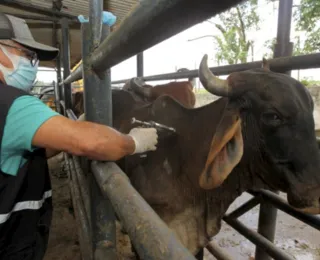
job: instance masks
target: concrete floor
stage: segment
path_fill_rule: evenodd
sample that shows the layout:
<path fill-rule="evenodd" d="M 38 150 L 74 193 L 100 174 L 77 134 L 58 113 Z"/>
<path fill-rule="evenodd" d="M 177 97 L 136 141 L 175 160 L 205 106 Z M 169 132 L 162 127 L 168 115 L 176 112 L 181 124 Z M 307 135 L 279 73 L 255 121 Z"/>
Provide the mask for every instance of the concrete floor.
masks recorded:
<path fill-rule="evenodd" d="M 320 260 L 320 232 L 312 227 L 311 227 L 283 212 L 278 210 L 277 226 L 276 230 L 275 245 L 283 250 L 297 260 Z M 225 250 L 236 260 L 253 260 L 255 253 L 255 246 L 248 240 L 227 224 L 224 221 L 220 233 L 212 240 Z M 249 228 L 257 232 L 257 227 L 259 212 L 259 205 L 240 217 L 239 220 Z M 249 194 L 245 193 L 235 201 L 230 207 L 227 213 L 228 213 L 241 205 L 253 196 Z M 206 254 L 206 259 L 211 260 L 215 258 Z M 281 193 L 281 197 L 286 200 L 286 194 Z"/>

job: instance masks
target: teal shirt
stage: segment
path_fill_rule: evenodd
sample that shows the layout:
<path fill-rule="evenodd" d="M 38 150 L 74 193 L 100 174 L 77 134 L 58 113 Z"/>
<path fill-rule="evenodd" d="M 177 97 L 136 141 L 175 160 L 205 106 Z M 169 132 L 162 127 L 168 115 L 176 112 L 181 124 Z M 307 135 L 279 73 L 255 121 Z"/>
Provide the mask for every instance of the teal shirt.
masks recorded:
<path fill-rule="evenodd" d="M 41 125 L 53 116 L 60 115 L 54 111 L 37 98 L 35 97 L 26 95 L 18 98 L 14 101 L 8 112 L 2 139 L 0 158 L 1 158 L 0 165 L 2 171 L 7 174 L 15 176 L 20 168 L 23 166 L 26 161 L 23 157 L 24 151 L 32 151 L 37 148 L 32 146 L 32 140 L 34 135 Z"/>

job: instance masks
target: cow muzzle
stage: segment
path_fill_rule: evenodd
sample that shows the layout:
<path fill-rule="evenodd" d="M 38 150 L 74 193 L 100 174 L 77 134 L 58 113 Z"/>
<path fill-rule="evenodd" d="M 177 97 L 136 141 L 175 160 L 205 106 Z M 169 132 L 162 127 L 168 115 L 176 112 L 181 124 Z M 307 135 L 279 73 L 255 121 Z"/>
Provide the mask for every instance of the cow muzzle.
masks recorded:
<path fill-rule="evenodd" d="M 320 195 L 311 194 L 314 192 L 310 192 L 309 194 L 304 194 L 299 196 L 298 193 L 287 193 L 287 198 L 289 205 L 299 212 L 301 212 L 314 215 L 320 214 Z M 320 189 L 318 189 L 313 190 L 316 191 Z"/>

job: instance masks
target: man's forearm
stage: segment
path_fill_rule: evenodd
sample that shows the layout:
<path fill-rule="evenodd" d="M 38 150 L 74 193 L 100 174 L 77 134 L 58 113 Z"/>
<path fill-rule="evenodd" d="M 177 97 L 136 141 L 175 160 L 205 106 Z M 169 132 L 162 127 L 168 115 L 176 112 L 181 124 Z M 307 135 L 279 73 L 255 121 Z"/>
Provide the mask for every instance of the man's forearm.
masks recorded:
<path fill-rule="evenodd" d="M 120 132 L 110 127 L 104 125 L 88 122 L 81 122 L 71 120 L 62 116 L 56 116 L 44 122 L 33 137 L 32 145 L 39 147 L 43 147 L 47 149 L 47 156 L 49 157 L 62 151 L 75 155 L 87 157 L 94 160 L 111 161 L 116 161 L 127 155 L 149 151 L 156 149 L 157 137 L 156 129 L 136 129 L 127 135 Z M 60 131 L 54 131 L 51 129 L 60 129 Z"/>

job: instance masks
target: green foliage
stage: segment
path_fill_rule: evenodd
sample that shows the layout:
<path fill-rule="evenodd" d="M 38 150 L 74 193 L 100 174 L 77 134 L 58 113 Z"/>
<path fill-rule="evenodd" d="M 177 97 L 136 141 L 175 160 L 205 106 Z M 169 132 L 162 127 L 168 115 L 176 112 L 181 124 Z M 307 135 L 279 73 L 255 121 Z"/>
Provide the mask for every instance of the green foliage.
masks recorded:
<path fill-rule="evenodd" d="M 309 77 L 305 77 L 301 80 L 300 81 L 304 86 L 309 87 L 313 85 L 320 86 L 320 81 L 315 80 L 311 79 L 307 78 Z"/>
<path fill-rule="evenodd" d="M 274 46 L 276 42 L 276 38 L 272 38 L 272 39 L 267 40 L 264 45 L 264 46 L 266 49 L 266 51 L 263 56 L 267 59 L 269 59 L 273 58 L 274 48 Z"/>
<path fill-rule="evenodd" d="M 247 39 L 246 31 L 251 30 L 259 30 L 259 25 L 260 19 L 257 13 L 257 0 L 249 0 L 217 16 L 219 22 L 214 23 L 215 27 L 220 31 L 220 35 L 213 36 L 217 44 L 216 53 L 216 58 L 219 63 L 226 60 L 228 64 L 237 64 L 238 62 L 243 63 L 247 62 L 248 52 L 249 54 L 250 47 L 253 47 L 253 42 Z"/>
<path fill-rule="evenodd" d="M 294 18 L 296 22 L 296 30 L 305 31 L 307 38 L 301 50 L 302 54 L 307 54 L 319 51 L 320 49 L 320 21 L 319 23 L 320 17 L 320 0 L 300 0 L 300 5 L 294 12 Z"/>

